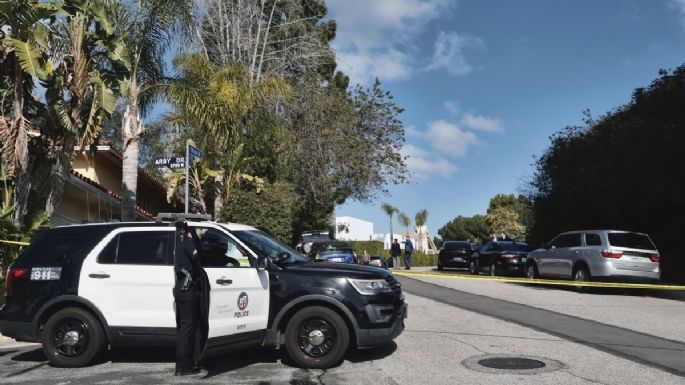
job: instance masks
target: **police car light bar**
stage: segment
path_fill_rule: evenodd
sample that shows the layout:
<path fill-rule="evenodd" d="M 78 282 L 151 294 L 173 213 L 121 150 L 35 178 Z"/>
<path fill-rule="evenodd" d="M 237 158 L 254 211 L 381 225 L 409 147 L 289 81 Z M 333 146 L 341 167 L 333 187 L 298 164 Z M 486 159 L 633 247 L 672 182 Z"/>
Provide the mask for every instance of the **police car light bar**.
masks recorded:
<path fill-rule="evenodd" d="M 173 222 L 181 220 L 192 221 L 209 221 L 212 219 L 210 214 L 196 214 L 188 213 L 190 214 L 180 213 L 158 213 L 156 220 L 158 222 Z"/>

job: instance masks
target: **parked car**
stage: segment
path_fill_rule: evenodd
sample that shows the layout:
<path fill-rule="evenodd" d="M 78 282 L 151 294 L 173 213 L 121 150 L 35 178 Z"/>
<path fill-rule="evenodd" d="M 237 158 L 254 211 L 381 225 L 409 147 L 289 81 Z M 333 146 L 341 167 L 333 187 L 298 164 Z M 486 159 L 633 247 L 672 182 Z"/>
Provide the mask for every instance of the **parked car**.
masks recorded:
<path fill-rule="evenodd" d="M 304 254 L 309 254 L 311 251 L 311 246 L 314 242 L 325 241 L 330 241 L 335 239 L 329 230 L 310 230 L 304 231 L 301 235 L 300 240 L 296 246 L 296 250 Z"/>
<path fill-rule="evenodd" d="M 576 281 L 609 280 L 620 281 L 644 281 L 655 282 L 660 280 L 660 255 L 656 247 L 647 234 L 626 231 L 604 230 L 589 230 L 562 233 L 541 248 L 530 253 L 527 262 L 527 277 L 532 278 L 541 277 L 551 277 L 570 278 Z"/>
<path fill-rule="evenodd" d="M 306 255 L 313 260 L 318 261 L 345 263 L 357 263 L 357 258 L 353 248 L 348 242 L 331 240 L 319 241 L 312 242 L 309 246 L 310 252 Z"/>
<path fill-rule="evenodd" d="M 388 261 L 382 256 L 374 255 L 376 256 L 370 256 L 370 258 L 369 265 L 374 266 L 385 268 L 387 269 L 388 267 Z"/>
<path fill-rule="evenodd" d="M 476 250 L 471 243 L 464 241 L 445 241 L 439 251 L 437 266 L 438 270 L 442 270 L 445 268 L 467 268 L 469 263 L 468 257 Z"/>
<path fill-rule="evenodd" d="M 79 225 L 52 228 L 38 235 L 9 268 L 5 292 L 5 303 L 0 310 L 0 334 L 17 340 L 42 343 L 46 359 L 58 367 L 78 367 L 88 365 L 102 358 L 108 347 L 127 346 L 175 346 L 176 322 L 173 299 L 175 228 L 170 222 L 135 222 Z M 403 332 L 407 307 L 400 285 L 391 272 L 370 266 L 314 263 L 267 233 L 250 226 L 203 221 L 188 221 L 189 227 L 200 237 L 198 252 L 209 282 L 211 296 L 205 357 L 255 347 L 278 348 L 282 346 L 296 364 L 305 368 L 327 368 L 338 364 L 350 347 L 363 349 L 385 344 Z"/>
<path fill-rule="evenodd" d="M 529 249 L 528 245 L 522 242 L 508 241 L 504 240 L 498 241 L 491 240 L 485 244 L 478 250 L 471 255 L 469 259 L 469 272 L 472 274 L 478 274 L 483 270 L 487 271 L 491 276 L 510 274 L 524 276 L 525 272 L 526 260 Z"/>

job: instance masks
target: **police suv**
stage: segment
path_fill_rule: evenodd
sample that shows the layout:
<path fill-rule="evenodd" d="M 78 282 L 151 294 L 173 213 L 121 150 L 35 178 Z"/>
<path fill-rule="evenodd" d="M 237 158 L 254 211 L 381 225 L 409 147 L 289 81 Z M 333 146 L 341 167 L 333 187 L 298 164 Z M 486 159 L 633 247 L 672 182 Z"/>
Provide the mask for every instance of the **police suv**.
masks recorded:
<path fill-rule="evenodd" d="M 400 285 L 389 271 L 374 267 L 311 261 L 265 232 L 246 225 L 205 221 L 188 221 L 189 226 L 198 234 L 201 260 L 210 282 L 208 323 L 210 328 L 204 357 L 255 346 L 278 348 L 283 345 L 294 362 L 305 368 L 328 368 L 340 362 L 349 347 L 365 349 L 389 342 L 403 331 L 407 308 Z M 73 225 L 43 231 L 9 268 L 6 283 L 6 303 L 0 310 L 0 333 L 20 341 L 41 342 L 45 354 L 53 365 L 63 367 L 78 367 L 97 362 L 111 346 L 174 346 L 176 334 L 174 302 L 172 291 L 174 283 L 173 261 L 175 228 L 170 222 L 118 223 Z"/>

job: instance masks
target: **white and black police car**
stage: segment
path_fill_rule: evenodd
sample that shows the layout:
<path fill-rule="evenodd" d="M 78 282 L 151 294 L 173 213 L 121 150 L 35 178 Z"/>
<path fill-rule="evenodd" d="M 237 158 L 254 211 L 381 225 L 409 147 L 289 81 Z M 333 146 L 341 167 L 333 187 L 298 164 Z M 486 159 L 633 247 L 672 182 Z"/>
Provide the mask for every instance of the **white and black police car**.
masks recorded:
<path fill-rule="evenodd" d="M 52 365 L 63 367 L 79 367 L 102 361 L 108 348 L 122 346 L 174 346 L 176 330 L 173 293 L 174 278 L 173 265 L 175 229 L 172 223 L 159 220 L 155 222 L 89 224 L 58 227 L 41 232 L 9 268 L 6 282 L 5 303 L 0 310 L 0 333 L 20 341 L 39 342 Z M 341 361 L 349 347 L 366 349 L 389 342 L 403 331 L 407 308 L 400 286 L 390 271 L 374 267 L 311 261 L 265 232 L 246 225 L 188 219 L 188 224 L 198 234 L 201 259 L 210 283 L 208 322 L 209 327 L 205 357 L 255 346 L 278 348 L 283 346 L 294 362 L 305 368 L 329 368 Z"/>

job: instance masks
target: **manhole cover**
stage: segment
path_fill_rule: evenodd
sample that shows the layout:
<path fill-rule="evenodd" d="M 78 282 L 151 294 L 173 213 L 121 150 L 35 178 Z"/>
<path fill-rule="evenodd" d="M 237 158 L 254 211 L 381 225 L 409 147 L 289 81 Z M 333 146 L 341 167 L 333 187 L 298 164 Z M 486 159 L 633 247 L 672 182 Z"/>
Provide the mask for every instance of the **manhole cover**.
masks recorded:
<path fill-rule="evenodd" d="M 547 365 L 543 362 L 538 360 L 518 357 L 495 357 L 478 360 L 478 364 L 489 368 L 497 369 L 518 370 L 526 370 L 543 368 Z"/>
<path fill-rule="evenodd" d="M 487 354 L 468 358 L 461 363 L 468 368 L 478 371 L 487 373 L 518 374 L 535 374 L 554 371 L 561 369 L 565 365 L 558 361 L 546 358 L 529 356 L 502 354 L 494 355 Z"/>

